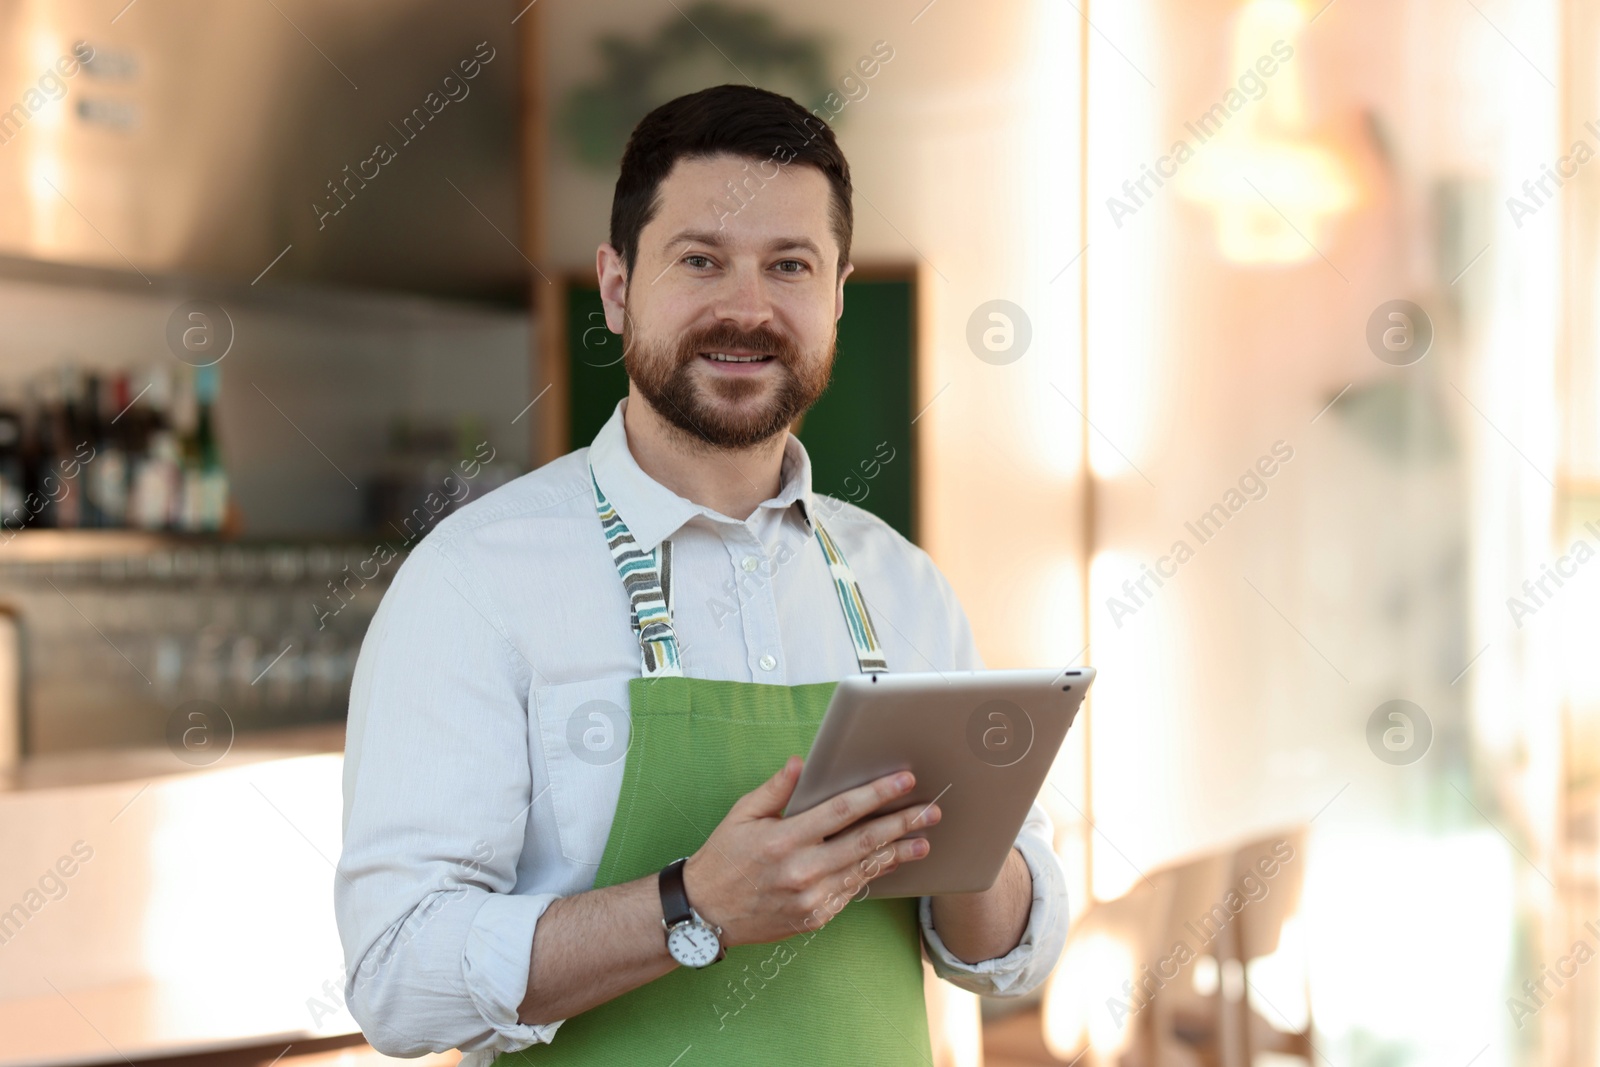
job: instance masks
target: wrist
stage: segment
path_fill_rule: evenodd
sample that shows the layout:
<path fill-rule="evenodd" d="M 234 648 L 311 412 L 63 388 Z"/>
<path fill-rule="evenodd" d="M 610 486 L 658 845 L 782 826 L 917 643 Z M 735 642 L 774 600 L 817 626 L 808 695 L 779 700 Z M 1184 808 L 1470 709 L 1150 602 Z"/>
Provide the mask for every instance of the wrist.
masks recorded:
<path fill-rule="evenodd" d="M 682 877 L 684 892 L 690 904 L 706 923 L 722 928 L 721 916 L 724 910 L 710 896 L 709 887 L 706 882 L 706 872 L 701 852 L 696 852 L 688 857 L 684 865 Z M 725 933 L 721 938 L 724 945 L 732 944 Z"/>
<path fill-rule="evenodd" d="M 930 903 L 933 925 L 948 951 L 963 962 L 973 964 L 1006 955 L 1020 943 L 1031 915 L 1032 899 L 1032 873 L 1023 854 L 1014 846 L 993 885 L 988 890 L 931 897 Z"/>
<path fill-rule="evenodd" d="M 721 940 L 723 932 L 721 927 L 700 912 L 689 892 L 685 875 L 689 861 L 687 857 L 668 864 L 658 873 L 658 886 L 662 917 L 661 922 L 667 949 L 672 958 L 680 964 L 695 968 L 708 966 L 725 958 L 726 946 Z"/>
<path fill-rule="evenodd" d="M 659 872 L 641 877 L 636 883 L 642 923 L 641 937 L 647 939 L 653 950 L 651 956 L 667 965 L 669 969 L 677 966 L 676 960 L 672 957 L 663 934 L 663 914 L 659 891 Z"/>
<path fill-rule="evenodd" d="M 697 850 L 686 858 L 683 868 L 683 883 L 684 891 L 693 905 L 698 909 L 704 901 L 703 888 L 700 881 L 704 874 L 700 861 L 700 854 Z"/>

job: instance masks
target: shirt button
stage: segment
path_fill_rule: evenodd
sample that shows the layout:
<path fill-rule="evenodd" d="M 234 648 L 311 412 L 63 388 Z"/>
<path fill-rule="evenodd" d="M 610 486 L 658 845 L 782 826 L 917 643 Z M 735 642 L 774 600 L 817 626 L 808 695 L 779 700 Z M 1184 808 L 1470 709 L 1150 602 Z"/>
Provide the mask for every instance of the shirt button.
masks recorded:
<path fill-rule="evenodd" d="M 762 656 L 758 663 L 763 670 L 770 671 L 776 667 L 777 661 L 772 655 L 768 654 Z"/>
<path fill-rule="evenodd" d="M 754 572 L 759 565 L 759 559 L 752 555 L 747 555 L 742 562 L 743 569 L 747 572 Z"/>

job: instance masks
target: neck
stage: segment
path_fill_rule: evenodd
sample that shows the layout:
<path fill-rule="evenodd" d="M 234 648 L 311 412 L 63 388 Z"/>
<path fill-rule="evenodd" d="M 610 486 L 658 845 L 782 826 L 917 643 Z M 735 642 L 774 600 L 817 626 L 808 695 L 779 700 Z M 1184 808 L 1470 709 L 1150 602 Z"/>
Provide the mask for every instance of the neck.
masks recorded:
<path fill-rule="evenodd" d="M 746 520 L 762 502 L 777 495 L 781 487 L 781 466 L 787 434 L 781 434 L 744 449 L 720 449 L 668 422 L 631 388 L 622 413 L 628 447 L 643 472 L 681 497 L 738 520 Z"/>

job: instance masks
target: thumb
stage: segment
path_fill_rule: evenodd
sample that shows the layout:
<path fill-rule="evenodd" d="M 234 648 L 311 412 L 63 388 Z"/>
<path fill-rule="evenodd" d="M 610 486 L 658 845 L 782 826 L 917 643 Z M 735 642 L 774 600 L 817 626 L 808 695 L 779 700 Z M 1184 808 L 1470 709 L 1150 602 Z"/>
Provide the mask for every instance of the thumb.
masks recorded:
<path fill-rule="evenodd" d="M 775 817 L 780 815 L 793 793 L 803 764 L 801 757 L 792 754 L 773 776 L 742 798 L 738 806 L 743 808 L 742 814 L 752 818 Z"/>

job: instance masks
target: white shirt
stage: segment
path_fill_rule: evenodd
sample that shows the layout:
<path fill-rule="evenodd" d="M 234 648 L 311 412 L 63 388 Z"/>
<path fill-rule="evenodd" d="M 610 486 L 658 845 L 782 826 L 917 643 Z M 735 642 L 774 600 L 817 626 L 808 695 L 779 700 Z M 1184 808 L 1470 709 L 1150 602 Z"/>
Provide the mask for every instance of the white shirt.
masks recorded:
<path fill-rule="evenodd" d="M 617 804 L 627 747 L 628 682 L 641 675 L 640 653 L 622 583 L 601 532 L 590 485 L 589 465 L 643 550 L 673 539 L 671 606 L 686 676 L 785 685 L 835 681 L 858 670 L 853 644 L 810 521 L 818 514 L 857 575 L 891 672 L 983 669 L 966 617 L 946 579 L 925 553 L 875 516 L 844 501 L 812 493 L 810 458 L 793 434 L 785 442 L 780 492 L 741 522 L 679 497 L 644 473 L 629 450 L 622 420 L 624 398 L 589 447 L 568 454 L 449 514 L 401 564 L 364 638 L 351 689 L 344 777 L 343 848 L 334 885 L 336 918 L 345 953 L 347 1006 L 375 1048 L 396 1057 L 461 1048 L 464 1067 L 480 1067 L 499 1054 L 555 1039 L 560 1023 L 519 1023 L 537 922 L 553 899 L 592 889 Z M 1065 885 L 1045 812 L 1036 802 L 1016 841 L 1033 876 L 1034 900 L 1022 942 L 1006 956 L 969 966 L 949 953 L 933 927 L 928 897 L 919 904 L 925 949 L 936 972 L 962 988 L 989 995 L 1022 995 L 1040 985 L 1060 954 L 1067 932 Z"/>

